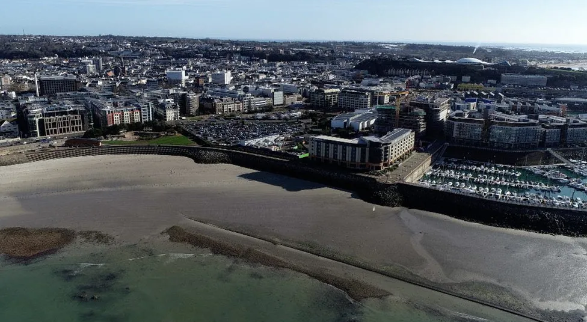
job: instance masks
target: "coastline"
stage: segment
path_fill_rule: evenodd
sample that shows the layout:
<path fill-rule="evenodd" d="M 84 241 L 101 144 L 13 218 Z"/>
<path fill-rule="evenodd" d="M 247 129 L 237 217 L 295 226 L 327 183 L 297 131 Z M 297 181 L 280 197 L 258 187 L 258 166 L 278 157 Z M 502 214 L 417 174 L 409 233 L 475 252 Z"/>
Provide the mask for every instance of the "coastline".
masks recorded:
<path fill-rule="evenodd" d="M 513 203 L 495 202 L 488 200 L 478 200 L 471 197 L 445 192 L 441 192 L 400 182 L 394 183 L 383 182 L 374 177 L 365 176 L 331 167 L 269 156 L 226 149 L 179 146 L 118 146 L 112 147 L 61 149 L 17 156 L 21 163 L 66 158 L 109 155 L 162 155 L 188 157 L 198 164 L 229 164 L 259 171 L 274 173 L 350 191 L 366 202 L 389 207 L 406 207 L 441 213 L 471 222 L 477 222 L 492 226 L 524 230 L 547 234 L 554 234 L 578 237 L 587 235 L 587 220 L 583 220 L 584 210 L 558 209 L 536 206 L 529 207 Z M 0 164 L 8 164 L 14 161 L 0 156 Z M 437 200 L 441 201 L 421 204 L 420 200 Z M 533 159 L 542 160 L 545 156 L 532 156 Z M 449 154 L 455 151 L 447 150 Z"/>
<path fill-rule="evenodd" d="M 556 294 L 536 293 L 533 289 L 555 282 L 552 275 L 542 275 L 536 265 L 541 258 L 520 258 L 518 254 L 530 244 L 563 245 L 570 256 L 582 240 L 519 232 L 463 222 L 449 217 L 404 209 L 374 206 L 359 199 L 350 192 L 333 189 L 317 184 L 270 173 L 260 172 L 227 164 L 201 165 L 182 157 L 129 155 L 125 156 L 103 156 L 55 160 L 0 168 L 0 172 L 11 173 L 2 184 L 1 196 L 5 211 L 0 220 L 1 226 L 56 227 L 78 230 L 97 230 L 115 237 L 117 243 L 134 243 L 154 236 L 174 225 L 187 229 L 195 225 L 191 218 L 233 231 L 246 232 L 273 241 L 272 246 L 289 242 L 332 253 L 396 273 L 401 270 L 459 292 L 458 286 L 465 282 L 499 281 L 498 285 L 528 294 L 531 299 L 540 298 L 554 302 Z M 518 283 L 519 277 L 508 272 L 514 267 L 532 267 L 534 277 L 532 284 Z M 555 260 L 577 260 L 562 276 L 573 276 L 584 263 L 577 258 L 564 257 Z M 477 274 L 472 278 L 460 273 L 458 269 Z M 453 238 L 462 234 L 463 241 Z M 568 281 L 561 281 L 561 287 L 566 285 Z M 525 309 L 538 312 L 530 306 Z M 580 289 L 573 281 L 573 288 Z M 560 292 L 569 292 L 563 287 Z"/>

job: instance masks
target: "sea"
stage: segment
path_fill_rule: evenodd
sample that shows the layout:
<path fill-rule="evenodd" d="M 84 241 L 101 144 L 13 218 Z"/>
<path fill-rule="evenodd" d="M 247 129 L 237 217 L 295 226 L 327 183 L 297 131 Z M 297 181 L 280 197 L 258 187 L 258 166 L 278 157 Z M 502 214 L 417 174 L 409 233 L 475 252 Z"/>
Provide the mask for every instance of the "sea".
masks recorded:
<path fill-rule="evenodd" d="M 408 44 L 425 44 L 451 46 L 467 46 L 481 48 L 481 47 L 492 48 L 498 48 L 514 50 L 547 52 L 564 53 L 587 53 L 587 44 L 547 44 L 525 43 L 509 43 L 487 42 L 459 42 L 437 41 L 433 40 L 427 41 L 374 41 L 366 40 L 362 41 L 356 40 L 347 40 L 350 42 L 370 42 L 395 45 Z M 345 42 L 345 40 L 326 40 L 282 39 L 238 39 L 244 41 L 275 42 L 302 42 L 315 43 L 324 42 Z M 228 38 L 224 38 L 225 40 L 229 40 Z"/>
<path fill-rule="evenodd" d="M 260 266 L 213 254 L 203 249 L 167 245 L 142 244 L 112 247 L 79 247 L 69 248 L 51 256 L 28 263 L 13 262 L 5 258 L 0 261 L 0 321 L 107 321 L 111 322 L 144 321 L 296 321 L 315 322 L 340 321 L 487 321 L 491 320 L 452 311 L 395 295 L 380 299 L 370 299 L 359 302 L 353 300 L 340 290 L 299 273 L 288 270 Z"/>
<path fill-rule="evenodd" d="M 467 42 L 430 42 L 428 43 L 452 46 L 469 46 L 481 48 L 481 47 L 494 48 L 498 48 L 516 50 L 546 52 L 565 53 L 587 53 L 587 44 L 535 44 L 513 43 L 487 43 L 479 42 L 481 43 Z"/>

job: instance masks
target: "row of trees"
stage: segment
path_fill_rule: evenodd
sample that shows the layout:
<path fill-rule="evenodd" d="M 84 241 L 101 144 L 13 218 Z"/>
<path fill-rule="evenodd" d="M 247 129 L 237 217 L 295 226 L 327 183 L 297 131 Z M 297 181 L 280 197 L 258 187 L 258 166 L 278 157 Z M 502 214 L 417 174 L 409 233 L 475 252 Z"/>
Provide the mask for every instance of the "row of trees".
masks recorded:
<path fill-rule="evenodd" d="M 124 131 L 142 131 L 163 132 L 168 131 L 173 129 L 173 126 L 169 125 L 162 121 L 156 120 L 152 121 L 148 121 L 143 123 L 139 123 L 123 124 L 115 125 L 103 128 L 93 128 L 86 131 L 83 136 L 85 138 L 99 138 L 111 135 L 118 135 Z"/>

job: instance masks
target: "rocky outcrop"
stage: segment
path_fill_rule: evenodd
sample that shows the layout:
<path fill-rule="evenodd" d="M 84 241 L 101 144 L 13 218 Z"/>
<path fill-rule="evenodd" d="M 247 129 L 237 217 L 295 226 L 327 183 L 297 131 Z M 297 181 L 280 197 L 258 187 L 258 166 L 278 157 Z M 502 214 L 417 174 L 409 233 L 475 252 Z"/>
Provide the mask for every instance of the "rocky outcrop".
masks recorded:
<path fill-rule="evenodd" d="M 48 228 L 37 229 L 21 228 L 5 228 L 0 231 L 0 254 L 5 254 L 9 258 L 18 261 L 28 261 L 54 252 L 69 244 L 75 240 L 76 234 L 74 231 L 66 229 Z"/>
<path fill-rule="evenodd" d="M 320 281 L 334 286 L 344 291 L 353 299 L 358 301 L 369 298 L 389 296 L 390 293 L 366 283 L 352 278 L 337 276 L 318 269 L 292 263 L 285 259 L 269 254 L 257 249 L 243 246 L 239 244 L 218 240 L 208 236 L 192 232 L 189 232 L 178 226 L 174 226 L 163 232 L 168 235 L 170 241 L 180 243 L 186 243 L 197 247 L 208 248 L 212 253 L 241 259 L 250 262 L 272 267 L 290 269 L 307 275 Z"/>

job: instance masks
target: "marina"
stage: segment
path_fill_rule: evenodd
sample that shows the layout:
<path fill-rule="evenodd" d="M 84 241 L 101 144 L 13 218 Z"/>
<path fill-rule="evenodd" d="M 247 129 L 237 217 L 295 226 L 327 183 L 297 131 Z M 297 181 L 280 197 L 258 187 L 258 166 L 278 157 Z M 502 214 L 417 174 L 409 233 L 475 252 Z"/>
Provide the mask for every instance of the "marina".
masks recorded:
<path fill-rule="evenodd" d="M 484 198 L 507 202 L 522 203 L 543 206 L 562 208 L 587 209 L 587 162 L 580 160 L 569 160 L 571 164 L 540 166 L 516 167 L 507 165 L 488 163 L 482 163 L 465 160 L 451 159 L 445 159 L 438 162 L 419 180 L 418 184 L 434 189 L 478 196 Z"/>

